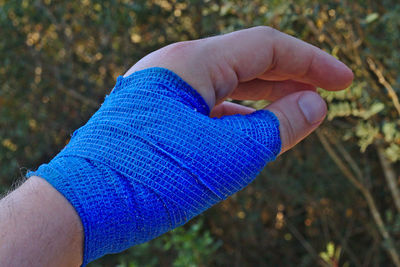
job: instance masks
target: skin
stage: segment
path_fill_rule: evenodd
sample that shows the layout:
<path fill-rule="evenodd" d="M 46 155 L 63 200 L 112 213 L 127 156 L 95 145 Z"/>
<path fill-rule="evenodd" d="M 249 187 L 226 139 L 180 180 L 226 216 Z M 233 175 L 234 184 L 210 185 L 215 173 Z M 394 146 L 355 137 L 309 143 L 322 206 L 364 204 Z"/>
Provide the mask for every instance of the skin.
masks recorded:
<path fill-rule="evenodd" d="M 326 114 L 326 104 L 315 91 L 317 86 L 329 90 L 343 90 L 351 84 L 353 77 L 352 71 L 341 62 L 318 48 L 268 27 L 256 27 L 210 38 L 173 44 L 151 53 L 135 64 L 125 75 L 151 67 L 163 67 L 174 71 L 200 93 L 212 110 L 211 116 L 217 117 L 235 114 L 247 114 L 255 111 L 250 108 L 227 102 L 227 98 L 242 100 L 258 100 L 265 99 L 274 102 L 265 108 L 271 111 L 279 118 L 282 144 L 282 153 L 288 150 L 319 126 Z M 80 266 L 83 255 L 83 230 L 79 217 L 67 200 L 42 178 L 34 176 L 0 202 L 0 266 Z"/>

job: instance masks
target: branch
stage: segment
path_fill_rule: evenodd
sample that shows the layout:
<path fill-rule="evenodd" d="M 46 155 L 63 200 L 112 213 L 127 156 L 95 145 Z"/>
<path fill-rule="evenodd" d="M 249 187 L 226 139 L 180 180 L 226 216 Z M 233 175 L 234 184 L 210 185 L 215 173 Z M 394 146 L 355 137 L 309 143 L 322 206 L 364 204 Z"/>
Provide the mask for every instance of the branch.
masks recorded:
<path fill-rule="evenodd" d="M 363 180 L 363 176 L 362 172 L 360 168 L 353 158 L 351 156 L 349 152 L 345 149 L 341 143 L 336 142 L 335 144 L 338 150 L 343 156 L 344 158 L 348 163 L 358 179 L 358 181 L 362 181 Z M 332 138 L 330 138 L 332 144 Z"/>
<path fill-rule="evenodd" d="M 307 251 L 314 259 L 316 261 L 320 264 L 325 267 L 329 267 L 331 266 L 321 259 L 315 250 L 311 245 L 297 229 L 287 220 L 286 220 L 285 224 L 289 230 Z"/>
<path fill-rule="evenodd" d="M 346 165 L 342 160 L 340 156 L 335 152 L 332 146 L 324 135 L 320 130 L 316 130 L 316 134 L 324 148 L 335 163 L 345 176 L 356 188 L 360 190 L 366 201 L 375 223 L 380 233 L 385 241 L 389 245 L 384 247 L 396 267 L 400 267 L 400 257 L 395 247 L 395 245 L 389 233 L 386 228 L 381 215 L 377 207 L 370 191 L 357 179 Z"/>
<path fill-rule="evenodd" d="M 323 133 L 319 130 L 316 130 L 316 134 L 324 148 L 328 153 L 329 155 L 339 168 L 348 180 L 358 189 L 362 192 L 367 191 L 368 191 L 364 186 L 353 174 L 347 167 L 346 165 L 335 152 Z"/>
<path fill-rule="evenodd" d="M 98 108 L 100 104 L 97 102 L 71 89 L 67 89 L 62 86 L 57 86 L 57 90 L 58 89 L 63 92 L 67 95 L 75 99 L 80 101 L 85 104 L 93 108 Z"/>
<path fill-rule="evenodd" d="M 391 98 L 394 105 L 399 115 L 400 115 L 400 103 L 398 97 L 395 92 L 395 91 L 391 85 L 385 78 L 382 72 L 376 65 L 372 58 L 368 57 L 367 60 L 367 62 L 371 70 L 378 78 L 379 83 L 381 84 L 387 89 L 389 97 Z"/>
<path fill-rule="evenodd" d="M 347 254 L 354 264 L 354 266 L 361 267 L 361 263 L 352 250 L 349 246 L 347 240 L 349 239 L 350 233 L 350 229 L 349 229 L 352 225 L 353 224 L 353 220 L 350 221 L 343 236 L 342 235 L 339 230 L 333 222 L 333 220 L 329 220 L 328 223 L 333 231 L 333 232 L 339 240 L 340 238 L 340 243 L 343 249 L 342 252 Z"/>
<path fill-rule="evenodd" d="M 376 144 L 376 146 L 380 161 L 383 171 L 384 175 L 391 193 L 397 210 L 400 215 L 400 191 L 398 185 L 397 187 L 396 175 L 394 170 L 391 164 L 385 155 L 383 147 L 380 145 Z"/>
<path fill-rule="evenodd" d="M 53 74 L 58 81 L 60 81 L 61 82 L 57 83 L 56 88 L 57 89 L 63 92 L 67 95 L 75 99 L 80 101 L 85 104 L 93 108 L 98 108 L 100 104 L 94 100 L 83 95 L 76 91 L 72 89 L 68 89 L 62 86 L 61 83 L 62 79 L 58 68 L 54 67 L 53 70 L 52 68 Z"/>

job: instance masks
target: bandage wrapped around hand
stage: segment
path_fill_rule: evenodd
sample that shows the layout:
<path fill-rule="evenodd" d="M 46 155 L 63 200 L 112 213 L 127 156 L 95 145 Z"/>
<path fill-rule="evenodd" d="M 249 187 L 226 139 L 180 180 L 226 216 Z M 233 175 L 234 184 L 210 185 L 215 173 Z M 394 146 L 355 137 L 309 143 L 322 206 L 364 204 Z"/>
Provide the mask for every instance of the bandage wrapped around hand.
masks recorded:
<path fill-rule="evenodd" d="M 45 179 L 69 200 L 80 216 L 84 230 L 84 265 L 106 254 L 119 252 L 137 244 L 145 242 L 185 223 L 208 208 L 238 191 L 250 183 L 269 161 L 274 160 L 281 148 L 278 120 L 271 111 L 261 110 L 248 115 L 235 115 L 216 118 L 209 118 L 209 108 L 204 100 L 192 87 L 171 71 L 161 68 L 151 68 L 136 72 L 127 77 L 119 77 L 116 85 L 101 107 L 84 126 L 75 131 L 69 143 L 50 163 L 42 165 L 37 171 L 29 173 L 28 176 L 36 175 Z"/>

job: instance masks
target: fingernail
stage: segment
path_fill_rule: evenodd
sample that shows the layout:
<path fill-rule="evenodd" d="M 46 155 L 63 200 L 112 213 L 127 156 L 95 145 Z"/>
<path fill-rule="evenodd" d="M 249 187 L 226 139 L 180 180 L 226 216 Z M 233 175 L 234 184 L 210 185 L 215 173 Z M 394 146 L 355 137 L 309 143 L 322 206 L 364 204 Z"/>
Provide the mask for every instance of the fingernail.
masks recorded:
<path fill-rule="evenodd" d="M 327 108 L 326 109 L 326 104 L 322 98 L 316 93 L 312 92 L 304 92 L 300 97 L 298 100 L 298 104 L 302 112 L 309 124 L 313 124 L 318 122 L 322 120 L 325 116 Z"/>

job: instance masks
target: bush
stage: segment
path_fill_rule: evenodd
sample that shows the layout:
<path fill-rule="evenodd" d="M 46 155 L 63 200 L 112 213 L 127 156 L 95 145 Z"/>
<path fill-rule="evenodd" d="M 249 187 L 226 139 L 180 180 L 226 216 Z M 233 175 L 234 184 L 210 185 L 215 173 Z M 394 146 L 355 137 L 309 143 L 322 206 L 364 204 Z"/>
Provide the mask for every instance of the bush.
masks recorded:
<path fill-rule="evenodd" d="M 116 78 L 147 53 L 173 42 L 218 34 L 256 25 L 270 25 L 318 46 L 349 64 L 355 73 L 355 81 L 348 90 L 334 93 L 321 91 L 329 105 L 328 119 L 320 130 L 269 166 L 249 187 L 208 211 L 187 225 L 148 243 L 137 246 L 119 255 L 111 255 L 94 262 L 92 266 L 316 266 L 399 266 L 400 214 L 399 172 L 400 168 L 400 106 L 398 98 L 400 89 L 400 4 L 396 0 L 374 1 L 319 1 L 309 0 L 267 1 L 258 0 L 182 1 L 173 0 L 105 1 L 91 0 L 73 1 L 0 1 L 0 27 L 3 37 L 0 42 L 0 162 L 0 189 L 4 191 L 28 168 L 35 168 L 41 163 L 49 161 L 69 140 L 71 133 L 86 121 L 97 108 L 112 87 Z M 246 105 L 260 106 L 260 103 L 245 101 Z"/>

